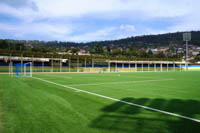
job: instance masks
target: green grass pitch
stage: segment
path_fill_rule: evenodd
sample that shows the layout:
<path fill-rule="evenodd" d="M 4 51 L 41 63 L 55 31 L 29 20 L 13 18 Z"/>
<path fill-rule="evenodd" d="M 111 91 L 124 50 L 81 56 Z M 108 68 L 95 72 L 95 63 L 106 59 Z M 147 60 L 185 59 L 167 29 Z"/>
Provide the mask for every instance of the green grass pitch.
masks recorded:
<path fill-rule="evenodd" d="M 33 76 L 37 78 L 19 77 L 10 77 L 4 74 L 0 74 L 0 132 L 3 133 L 200 133 L 200 122 L 198 122 L 163 113 L 150 110 L 109 99 L 112 98 L 131 103 L 137 104 L 156 109 L 173 113 L 195 119 L 200 121 L 200 72 L 151 72 L 143 73 L 140 72 L 136 73 L 115 73 L 93 74 L 33 74 Z M 100 97 L 101 96 L 107 96 L 108 98 Z M 73 89 L 79 89 L 84 91 L 75 90 Z"/>

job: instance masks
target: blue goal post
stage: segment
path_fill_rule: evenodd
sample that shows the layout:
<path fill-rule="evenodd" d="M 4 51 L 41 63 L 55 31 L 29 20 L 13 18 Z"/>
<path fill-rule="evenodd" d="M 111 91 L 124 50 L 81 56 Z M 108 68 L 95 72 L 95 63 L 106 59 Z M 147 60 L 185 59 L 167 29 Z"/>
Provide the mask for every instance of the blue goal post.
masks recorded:
<path fill-rule="evenodd" d="M 15 73 L 16 77 L 32 77 L 32 62 L 27 62 L 29 63 L 20 64 L 22 63 L 16 64 L 15 65 Z"/>

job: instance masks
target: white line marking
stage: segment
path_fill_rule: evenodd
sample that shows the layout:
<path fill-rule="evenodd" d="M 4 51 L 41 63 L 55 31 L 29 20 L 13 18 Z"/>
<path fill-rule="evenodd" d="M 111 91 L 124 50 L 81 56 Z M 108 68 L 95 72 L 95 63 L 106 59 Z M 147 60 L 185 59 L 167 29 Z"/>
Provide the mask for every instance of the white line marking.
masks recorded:
<path fill-rule="evenodd" d="M 129 77 L 142 78 L 158 78 L 156 77 L 143 77 L 131 76 L 125 76 L 121 75 L 121 77 Z"/>
<path fill-rule="evenodd" d="M 85 84 L 77 84 L 73 85 L 73 84 L 67 86 L 84 86 L 87 85 L 85 86 L 90 85 L 95 85 L 93 86 L 98 85 L 103 85 L 116 84 L 123 84 L 132 83 L 145 82 L 150 82 L 163 81 L 176 80 L 174 79 L 163 79 L 159 80 L 150 80 L 136 81 L 132 81 L 118 82 L 113 82 L 103 83 L 99 83 Z"/>
<path fill-rule="evenodd" d="M 157 77 L 144 77 L 132 76 L 124 76 L 120 74 L 120 77 L 129 77 L 142 78 L 159 78 Z M 119 75 L 106 75 L 107 76 L 114 76 L 117 77 L 115 76 L 119 77 Z M 104 75 L 104 76 L 105 76 L 105 75 Z"/>
<path fill-rule="evenodd" d="M 146 110 L 150 110 L 153 111 L 158 112 L 169 115 L 174 116 L 185 119 L 200 123 L 200 120 L 185 116 L 169 112 L 153 108 L 137 104 L 125 101 L 110 97 L 102 95 L 87 91 L 79 89 L 64 85 L 60 84 L 54 82 L 39 78 L 35 77 L 32 77 L 32 78 L 46 82 L 52 84 L 66 88 L 81 92 L 96 96 L 101 97 L 106 99 L 110 99 L 110 100 L 119 102 L 130 105 L 146 109 Z"/>
<path fill-rule="evenodd" d="M 47 76 L 58 77 L 59 78 L 63 78 L 72 79 L 72 77 L 66 76 L 61 76 L 49 74 L 47 74 Z"/>
<path fill-rule="evenodd" d="M 116 74 L 112 74 L 112 75 L 107 73 L 101 74 L 92 73 L 90 74 L 85 74 L 83 75 L 94 76 L 109 76 L 118 77 L 120 74 L 120 77 L 129 77 L 142 78 L 160 78 L 158 77 L 142 77 L 138 76 L 140 77 L 136 76 L 125 76 L 121 73 Z"/>
<path fill-rule="evenodd" d="M 72 77 L 66 76 L 54 76 L 56 77 L 65 78 L 72 79 Z"/>

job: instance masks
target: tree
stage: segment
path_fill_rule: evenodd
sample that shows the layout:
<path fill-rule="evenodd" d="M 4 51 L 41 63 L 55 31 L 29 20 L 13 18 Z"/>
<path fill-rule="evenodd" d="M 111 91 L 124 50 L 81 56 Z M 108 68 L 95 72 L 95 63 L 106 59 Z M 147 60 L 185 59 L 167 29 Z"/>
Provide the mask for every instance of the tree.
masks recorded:
<path fill-rule="evenodd" d="M 25 46 L 24 43 L 19 43 L 15 44 L 15 50 L 20 50 L 21 51 L 25 50 Z"/>
<path fill-rule="evenodd" d="M 200 54 L 198 54 L 194 59 L 190 60 L 190 62 L 195 63 L 200 61 Z"/>
<path fill-rule="evenodd" d="M 9 47 L 9 45 L 7 41 L 5 40 L 0 40 L 0 49 L 8 49 Z"/>
<path fill-rule="evenodd" d="M 158 58 L 165 58 L 165 54 L 163 52 L 159 52 L 156 56 Z"/>
<path fill-rule="evenodd" d="M 103 47 L 99 44 L 95 44 L 94 49 L 95 49 L 95 53 L 98 54 L 103 54 Z"/>
<path fill-rule="evenodd" d="M 76 54 L 79 50 L 80 52 L 80 48 L 72 48 L 71 50 L 72 54 Z"/>
<path fill-rule="evenodd" d="M 141 50 L 139 53 L 139 57 L 146 58 L 148 57 L 148 55 L 145 50 Z"/>
<path fill-rule="evenodd" d="M 107 55 L 110 55 L 111 51 L 111 50 L 110 46 L 107 46 Z"/>
<path fill-rule="evenodd" d="M 150 49 L 147 54 L 148 54 L 149 57 L 153 57 L 153 53 Z"/>
<path fill-rule="evenodd" d="M 118 48 L 112 50 L 112 55 L 115 56 L 120 56 L 121 54 L 121 50 Z"/>
<path fill-rule="evenodd" d="M 124 56 L 130 57 L 132 54 L 130 50 L 125 50 L 122 52 Z"/>
<path fill-rule="evenodd" d="M 131 51 L 131 55 L 135 57 L 138 56 L 138 53 L 136 48 L 132 48 Z"/>

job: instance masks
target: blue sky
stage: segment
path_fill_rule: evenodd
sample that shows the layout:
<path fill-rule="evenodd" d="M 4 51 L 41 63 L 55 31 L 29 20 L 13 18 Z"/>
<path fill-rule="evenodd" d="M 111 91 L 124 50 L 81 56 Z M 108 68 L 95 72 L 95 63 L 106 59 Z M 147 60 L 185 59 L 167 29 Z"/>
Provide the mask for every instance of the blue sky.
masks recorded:
<path fill-rule="evenodd" d="M 52 40 L 64 41 L 83 42 L 105 40 L 111 40 L 141 35 L 156 34 L 181 31 L 200 30 L 200 16 L 199 14 L 200 10 L 199 6 L 200 4 L 199 0 L 0 0 L 0 38 L 6 39 L 41 40 L 49 41 Z"/>

